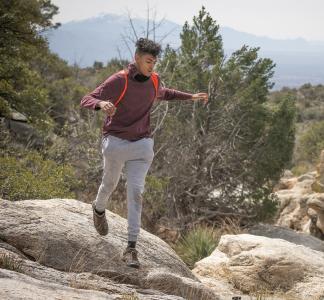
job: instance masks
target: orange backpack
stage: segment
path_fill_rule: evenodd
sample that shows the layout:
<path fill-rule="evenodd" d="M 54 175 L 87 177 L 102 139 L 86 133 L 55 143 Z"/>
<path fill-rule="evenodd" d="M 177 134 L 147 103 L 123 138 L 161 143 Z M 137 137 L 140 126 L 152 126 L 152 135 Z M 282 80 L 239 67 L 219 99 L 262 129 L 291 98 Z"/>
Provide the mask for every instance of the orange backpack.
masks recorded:
<path fill-rule="evenodd" d="M 125 81 L 125 85 L 123 90 L 121 94 L 114 105 L 115 105 L 116 108 L 118 104 L 121 101 L 124 96 L 128 86 L 128 70 L 123 70 L 119 72 L 119 73 L 124 75 Z M 151 78 L 155 89 L 155 95 L 154 100 L 156 99 L 158 92 L 158 74 L 154 72 L 151 74 Z"/>

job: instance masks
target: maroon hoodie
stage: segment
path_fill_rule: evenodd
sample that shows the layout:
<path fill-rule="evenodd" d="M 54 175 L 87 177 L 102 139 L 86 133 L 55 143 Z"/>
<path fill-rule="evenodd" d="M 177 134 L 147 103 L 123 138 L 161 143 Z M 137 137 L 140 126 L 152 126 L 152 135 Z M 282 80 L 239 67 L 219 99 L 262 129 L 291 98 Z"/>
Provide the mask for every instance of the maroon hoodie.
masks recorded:
<path fill-rule="evenodd" d="M 134 78 L 140 74 L 133 62 L 128 67 L 128 86 L 124 96 L 117 106 L 116 112 L 110 121 L 110 117 L 106 114 L 103 127 L 103 136 L 110 135 L 133 141 L 146 137 L 150 137 L 151 133 L 150 126 L 150 112 L 155 95 L 155 89 L 151 78 L 144 81 L 139 81 Z M 80 106 L 95 110 L 100 109 L 97 104 L 102 100 L 108 100 L 115 103 L 121 94 L 125 85 L 125 78 L 123 74 L 116 73 L 108 78 L 93 91 L 82 98 Z M 182 92 L 172 89 L 162 87 L 161 82 L 159 77 L 158 100 L 186 100 L 192 98 L 192 94 Z"/>

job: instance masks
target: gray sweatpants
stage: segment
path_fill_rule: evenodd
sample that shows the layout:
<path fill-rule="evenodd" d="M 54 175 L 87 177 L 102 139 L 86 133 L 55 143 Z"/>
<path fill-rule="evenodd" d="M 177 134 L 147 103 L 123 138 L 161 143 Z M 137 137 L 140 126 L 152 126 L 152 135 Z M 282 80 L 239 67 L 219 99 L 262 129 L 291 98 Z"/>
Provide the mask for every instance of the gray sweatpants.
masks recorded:
<path fill-rule="evenodd" d="M 99 211 L 104 211 L 109 198 L 116 187 L 118 183 L 123 167 L 125 167 L 126 178 L 127 182 L 127 198 L 128 220 L 128 241 L 136 241 L 140 230 L 142 205 L 142 195 L 144 191 L 145 178 L 154 157 L 153 146 L 154 142 L 152 138 L 143 138 L 137 141 L 130 141 L 110 135 L 102 139 L 103 171 L 102 181 L 95 201 L 96 209 Z"/>

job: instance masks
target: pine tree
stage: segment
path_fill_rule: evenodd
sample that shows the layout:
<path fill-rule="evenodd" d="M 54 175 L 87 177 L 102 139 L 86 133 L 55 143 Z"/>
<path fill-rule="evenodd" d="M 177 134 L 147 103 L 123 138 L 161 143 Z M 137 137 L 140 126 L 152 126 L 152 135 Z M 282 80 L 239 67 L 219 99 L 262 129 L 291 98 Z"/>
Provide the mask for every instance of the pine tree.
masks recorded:
<path fill-rule="evenodd" d="M 185 23 L 181 36 L 181 46 L 178 52 L 167 47 L 160 65 L 160 71 L 168 83 L 177 88 L 194 92 L 203 91 L 209 92 L 209 102 L 206 108 L 198 102 L 177 103 L 171 106 L 172 115 L 167 118 L 158 140 L 169 146 L 163 149 L 166 155 L 160 158 L 157 168 L 167 164 L 174 167 L 165 172 L 165 176 L 172 178 L 168 190 L 168 195 L 177 201 L 168 200 L 172 204 L 172 212 L 176 212 L 176 217 L 183 216 L 214 218 L 227 214 L 264 218 L 274 213 L 276 204 L 271 193 L 273 186 L 278 180 L 284 168 L 288 166 L 291 160 L 294 143 L 295 101 L 289 94 L 276 104 L 269 103 L 269 92 L 273 85 L 271 81 L 275 65 L 269 58 L 258 58 L 259 47 L 254 48 L 244 45 L 226 59 L 218 26 L 203 6 L 197 17 L 193 17 L 193 24 Z"/>
<path fill-rule="evenodd" d="M 49 121 L 50 121 L 44 112 L 48 102 L 47 92 L 42 85 L 42 79 L 40 75 L 31 64 L 37 55 L 48 51 L 46 39 L 40 34 L 45 30 L 56 27 L 60 24 L 54 24 L 52 21 L 53 16 L 58 12 L 58 8 L 52 4 L 50 0 L 4 0 L 0 2 L 0 115 L 8 116 L 10 106 L 27 115 L 29 119 L 42 127 L 46 127 Z"/>

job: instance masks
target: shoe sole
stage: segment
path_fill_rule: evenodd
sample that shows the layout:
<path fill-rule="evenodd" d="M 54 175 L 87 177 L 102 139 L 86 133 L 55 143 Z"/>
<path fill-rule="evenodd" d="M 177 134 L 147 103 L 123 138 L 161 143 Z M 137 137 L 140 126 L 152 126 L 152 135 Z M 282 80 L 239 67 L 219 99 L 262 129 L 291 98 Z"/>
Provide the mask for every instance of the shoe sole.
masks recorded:
<path fill-rule="evenodd" d="M 125 262 L 126 266 L 133 268 L 137 268 L 136 269 L 140 268 L 140 264 L 132 263 L 128 263 L 128 265 L 124 259 L 121 260 L 124 262 Z"/>
<path fill-rule="evenodd" d="M 109 230 L 108 228 L 107 232 L 102 233 L 98 231 L 95 225 L 94 226 L 96 230 L 99 235 L 104 236 L 108 235 Z M 96 214 L 95 207 L 94 209 L 94 205 L 93 203 L 92 203 L 91 207 L 92 205 L 93 214 Z M 94 219 L 93 222 L 94 224 Z"/>
<path fill-rule="evenodd" d="M 126 265 L 129 267 L 139 269 L 140 267 L 140 265 L 136 264 L 130 264 L 132 263 Z"/>

